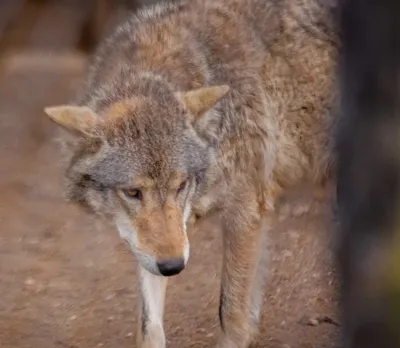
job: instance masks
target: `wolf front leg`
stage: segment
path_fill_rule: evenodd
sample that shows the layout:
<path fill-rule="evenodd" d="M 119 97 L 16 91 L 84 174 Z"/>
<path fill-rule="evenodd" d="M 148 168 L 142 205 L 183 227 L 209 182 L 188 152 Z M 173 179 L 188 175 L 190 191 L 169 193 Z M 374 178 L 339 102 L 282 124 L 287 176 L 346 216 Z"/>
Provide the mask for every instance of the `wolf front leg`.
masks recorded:
<path fill-rule="evenodd" d="M 139 317 L 137 331 L 137 348 L 165 348 L 166 344 L 163 326 L 163 320 L 165 300 L 165 295 L 168 281 L 166 277 L 156 276 L 150 273 L 139 265 L 138 275 L 139 279 L 140 292 Z"/>
<path fill-rule="evenodd" d="M 238 214 L 229 214 L 223 219 L 224 241 L 223 263 L 219 315 L 222 332 L 217 345 L 218 348 L 246 348 L 251 344 L 257 333 L 263 299 L 266 274 L 266 243 L 267 219 L 256 218 L 247 216 L 242 212 Z"/>

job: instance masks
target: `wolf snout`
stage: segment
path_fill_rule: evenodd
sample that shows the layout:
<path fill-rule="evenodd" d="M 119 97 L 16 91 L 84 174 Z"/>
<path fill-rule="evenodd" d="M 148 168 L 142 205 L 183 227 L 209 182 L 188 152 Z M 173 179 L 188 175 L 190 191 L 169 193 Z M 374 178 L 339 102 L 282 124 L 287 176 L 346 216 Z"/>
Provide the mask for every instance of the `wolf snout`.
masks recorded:
<path fill-rule="evenodd" d="M 157 266 L 161 275 L 166 276 L 172 276 L 180 273 L 185 267 L 185 262 L 183 258 L 177 258 L 179 259 L 174 259 L 157 261 Z"/>

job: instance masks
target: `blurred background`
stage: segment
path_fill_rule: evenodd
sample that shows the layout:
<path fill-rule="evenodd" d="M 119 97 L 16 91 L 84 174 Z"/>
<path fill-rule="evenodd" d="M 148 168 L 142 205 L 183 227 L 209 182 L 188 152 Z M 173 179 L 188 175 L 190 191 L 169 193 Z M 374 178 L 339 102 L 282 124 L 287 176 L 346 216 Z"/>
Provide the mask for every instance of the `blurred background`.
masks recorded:
<path fill-rule="evenodd" d="M 42 112 L 45 106 L 68 102 L 73 96 L 87 66 L 87 60 L 98 42 L 116 23 L 150 1 L 106 0 L 0 0 L 0 348 L 55 348 L 134 347 L 136 318 L 135 260 L 120 240 L 114 227 L 96 217 L 86 215 L 64 200 L 62 189 L 62 161 L 55 127 Z M 337 310 L 338 293 L 332 250 L 329 209 L 324 205 L 315 205 L 310 214 L 306 214 L 311 201 L 306 189 L 293 193 L 282 207 L 278 225 L 271 233 L 270 251 L 272 256 L 268 289 L 260 336 L 256 347 L 286 348 L 337 347 L 339 333 Z M 215 343 L 218 329 L 220 238 L 212 225 L 202 226 L 191 235 L 192 252 L 188 270 L 170 280 L 165 315 L 165 326 L 169 347 L 210 347 Z"/>

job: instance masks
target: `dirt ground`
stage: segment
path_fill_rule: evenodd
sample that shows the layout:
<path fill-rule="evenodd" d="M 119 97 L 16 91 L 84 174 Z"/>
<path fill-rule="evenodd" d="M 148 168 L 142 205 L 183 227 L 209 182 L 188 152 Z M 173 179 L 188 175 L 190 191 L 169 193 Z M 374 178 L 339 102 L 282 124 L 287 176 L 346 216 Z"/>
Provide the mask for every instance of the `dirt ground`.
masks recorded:
<path fill-rule="evenodd" d="M 45 105 L 66 102 L 78 84 L 86 63 L 86 57 L 66 48 L 73 41 L 69 35 L 61 36 L 48 29 L 55 21 L 35 26 L 26 48 L 3 57 L 0 67 L 0 282 L 0 348 L 92 348 L 99 347 L 122 348 L 135 346 L 136 298 L 136 261 L 119 238 L 116 229 L 108 223 L 83 213 L 63 200 L 59 149 L 55 138 L 56 128 L 45 116 L 42 110 Z M 339 326 L 336 311 L 338 299 L 332 259 L 333 230 L 329 226 L 330 219 L 325 206 L 318 205 L 312 214 L 301 214 L 306 197 L 303 193 L 298 200 L 290 200 L 296 215 L 288 218 L 284 208 L 278 225 L 271 231 L 268 251 L 271 259 L 261 332 L 256 347 L 279 348 L 337 347 Z M 219 330 L 217 317 L 218 307 L 221 242 L 219 234 L 211 224 L 199 227 L 190 237 L 192 248 L 191 258 L 186 271 L 171 279 L 168 289 L 165 322 L 168 347 L 213 347 Z M 40 50 L 34 45 L 35 41 L 43 44 Z M 52 51 L 43 50 L 52 43 Z"/>

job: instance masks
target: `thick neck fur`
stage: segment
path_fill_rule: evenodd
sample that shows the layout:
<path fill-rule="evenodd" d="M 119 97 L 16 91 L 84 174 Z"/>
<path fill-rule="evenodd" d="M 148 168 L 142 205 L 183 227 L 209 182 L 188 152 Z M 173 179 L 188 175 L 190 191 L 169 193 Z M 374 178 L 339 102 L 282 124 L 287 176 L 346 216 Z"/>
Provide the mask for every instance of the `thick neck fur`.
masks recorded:
<path fill-rule="evenodd" d="M 265 13 L 264 21 L 273 18 L 269 13 L 273 11 L 274 5 L 266 6 L 265 1 L 249 0 L 242 1 L 230 0 L 226 1 L 202 0 L 163 4 L 144 9 L 118 28 L 99 49 L 95 57 L 87 82 L 86 91 L 79 101 L 97 110 L 107 106 L 119 99 L 126 98 L 136 93 L 147 94 L 158 89 L 157 85 L 163 85 L 175 90 L 187 90 L 204 86 L 228 83 L 234 91 L 240 94 L 247 93 L 242 89 L 244 85 L 255 84 L 262 67 L 264 46 L 265 39 L 276 34 L 277 20 L 270 21 L 268 35 L 257 33 L 257 27 L 261 24 L 254 21 L 253 13 Z M 236 122 L 226 114 L 224 130 L 230 129 Z"/>

